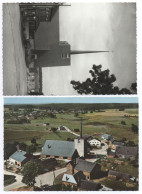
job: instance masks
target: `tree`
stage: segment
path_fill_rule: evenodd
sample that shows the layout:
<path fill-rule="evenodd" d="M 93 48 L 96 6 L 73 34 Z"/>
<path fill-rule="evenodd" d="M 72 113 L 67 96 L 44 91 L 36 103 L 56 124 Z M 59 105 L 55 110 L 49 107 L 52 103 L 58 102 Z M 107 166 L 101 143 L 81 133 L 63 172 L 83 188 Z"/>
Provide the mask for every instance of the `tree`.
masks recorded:
<path fill-rule="evenodd" d="M 133 93 L 137 93 L 137 83 L 132 83 L 130 88 Z"/>
<path fill-rule="evenodd" d="M 22 182 L 29 186 L 34 186 L 35 182 L 36 183 L 35 179 L 37 175 L 41 172 L 41 166 L 38 164 L 34 162 L 28 161 L 30 162 L 27 162 L 24 166 L 24 170 L 23 168 L 22 173 L 23 177 Z"/>
<path fill-rule="evenodd" d="M 57 130 L 57 128 L 53 127 L 52 126 L 51 131 L 56 132 Z"/>
<path fill-rule="evenodd" d="M 32 144 L 34 145 L 27 146 L 26 148 L 26 152 L 29 154 L 33 154 L 33 152 L 36 152 L 36 145 Z"/>
<path fill-rule="evenodd" d="M 132 123 L 131 128 L 134 133 L 138 133 L 138 126 L 134 124 L 133 125 Z"/>
<path fill-rule="evenodd" d="M 13 144 L 8 143 L 4 145 L 4 159 L 6 160 L 16 151 L 16 147 L 17 143 L 16 145 L 17 142 Z"/>
<path fill-rule="evenodd" d="M 36 138 L 34 136 L 31 140 L 32 145 L 33 144 L 36 144 Z"/>
<path fill-rule="evenodd" d="M 133 146 L 131 147 L 135 146 L 135 145 L 134 141 L 128 141 L 127 144 L 127 146 Z"/>
<path fill-rule="evenodd" d="M 121 121 L 122 126 L 123 125 L 126 125 L 126 122 L 125 121 Z"/>
<path fill-rule="evenodd" d="M 74 117 L 78 117 L 79 114 L 76 112 L 74 115 Z"/>
<path fill-rule="evenodd" d="M 113 84 L 116 80 L 116 78 L 114 74 L 111 74 L 110 76 L 110 69 L 102 70 L 102 65 L 93 65 L 92 70 L 89 71 L 90 75 L 91 73 L 92 78 L 87 78 L 86 81 L 82 82 L 72 80 L 71 83 L 72 84 L 74 89 L 80 94 L 131 94 L 131 92 L 129 89 L 125 88 L 119 89 L 119 87 L 118 86 L 114 86 Z"/>

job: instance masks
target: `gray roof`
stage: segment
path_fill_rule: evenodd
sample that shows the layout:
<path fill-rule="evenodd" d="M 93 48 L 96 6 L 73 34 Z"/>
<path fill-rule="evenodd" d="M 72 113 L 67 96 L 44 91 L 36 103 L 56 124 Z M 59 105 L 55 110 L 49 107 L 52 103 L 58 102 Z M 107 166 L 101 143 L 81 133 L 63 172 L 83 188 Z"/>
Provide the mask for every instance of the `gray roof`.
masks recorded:
<path fill-rule="evenodd" d="M 103 134 L 102 137 L 103 138 L 107 140 L 109 140 L 113 137 L 111 135 L 107 134 Z"/>
<path fill-rule="evenodd" d="M 45 155 L 61 156 L 66 157 L 72 157 L 75 151 L 75 149 L 74 142 L 66 141 L 50 140 L 46 140 L 42 151 L 42 154 Z"/>
<path fill-rule="evenodd" d="M 137 147 L 133 147 L 123 146 L 119 146 L 117 147 L 116 148 L 116 155 L 121 154 L 121 155 L 130 156 L 136 156 L 137 154 Z"/>
<path fill-rule="evenodd" d="M 89 162 L 82 159 L 77 158 L 76 161 L 75 167 L 74 168 L 79 171 L 82 171 L 91 172 L 97 164 L 95 163 Z"/>
<path fill-rule="evenodd" d="M 87 140 L 93 137 L 89 136 L 91 135 L 86 134 L 85 133 L 82 137 L 82 139 Z"/>
<path fill-rule="evenodd" d="M 108 175 L 112 175 L 117 177 L 118 178 L 131 178 L 132 176 L 130 174 L 126 173 L 119 172 L 111 170 L 109 170 Z"/>
<path fill-rule="evenodd" d="M 125 142 L 117 141 L 115 140 L 111 143 L 114 145 L 116 145 L 125 146 Z"/>
<path fill-rule="evenodd" d="M 20 150 L 18 151 L 17 151 L 8 158 L 10 158 L 20 162 L 24 161 L 26 159 L 25 154 L 26 156 L 26 152 L 21 150 Z"/>
<path fill-rule="evenodd" d="M 81 180 L 81 183 L 79 187 L 80 190 L 92 191 L 96 191 L 101 188 L 101 184 L 100 183 L 92 182 L 94 181 Z"/>

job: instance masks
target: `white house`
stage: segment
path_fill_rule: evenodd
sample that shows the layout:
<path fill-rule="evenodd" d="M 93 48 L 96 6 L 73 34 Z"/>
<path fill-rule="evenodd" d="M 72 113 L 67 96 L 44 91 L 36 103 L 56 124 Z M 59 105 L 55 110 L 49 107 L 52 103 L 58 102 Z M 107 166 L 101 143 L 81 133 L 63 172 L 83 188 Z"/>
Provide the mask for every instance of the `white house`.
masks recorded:
<path fill-rule="evenodd" d="M 101 146 L 101 142 L 100 141 L 96 139 L 93 139 L 89 141 L 89 144 L 92 146 L 96 146 L 98 148 L 102 147 Z"/>
<path fill-rule="evenodd" d="M 65 126 L 60 126 L 56 129 L 59 131 L 65 131 L 66 130 Z"/>

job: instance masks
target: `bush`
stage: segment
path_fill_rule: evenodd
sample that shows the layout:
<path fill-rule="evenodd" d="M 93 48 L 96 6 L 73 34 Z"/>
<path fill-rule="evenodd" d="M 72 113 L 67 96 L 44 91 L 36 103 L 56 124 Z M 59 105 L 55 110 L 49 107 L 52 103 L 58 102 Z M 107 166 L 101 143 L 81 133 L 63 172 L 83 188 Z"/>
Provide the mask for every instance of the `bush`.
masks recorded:
<path fill-rule="evenodd" d="M 123 125 L 126 125 L 126 122 L 125 121 L 121 121 L 122 126 Z"/>
<path fill-rule="evenodd" d="M 78 129 L 74 129 L 75 132 L 80 132 L 80 130 Z"/>
<path fill-rule="evenodd" d="M 138 126 L 134 124 L 131 125 L 131 129 L 134 133 L 138 133 Z"/>
<path fill-rule="evenodd" d="M 53 127 L 52 126 L 51 131 L 56 132 L 57 130 L 57 128 Z"/>
<path fill-rule="evenodd" d="M 16 178 L 15 180 L 16 177 L 12 175 L 4 175 L 4 186 L 6 186 L 15 182 L 16 182 Z"/>

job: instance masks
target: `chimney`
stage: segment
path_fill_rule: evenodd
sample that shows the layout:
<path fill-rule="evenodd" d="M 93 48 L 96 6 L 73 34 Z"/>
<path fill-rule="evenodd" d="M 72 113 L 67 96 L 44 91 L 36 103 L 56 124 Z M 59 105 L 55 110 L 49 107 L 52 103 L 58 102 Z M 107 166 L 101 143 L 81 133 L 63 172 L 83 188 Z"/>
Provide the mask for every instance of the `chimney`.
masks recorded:
<path fill-rule="evenodd" d="M 19 150 L 19 144 L 16 146 L 17 150 L 18 152 Z"/>
<path fill-rule="evenodd" d="M 80 130 L 80 140 L 82 137 L 82 117 L 81 117 Z"/>
<path fill-rule="evenodd" d="M 48 146 L 49 150 L 51 147 L 49 144 Z"/>
<path fill-rule="evenodd" d="M 66 175 L 66 180 L 70 180 L 69 179 Z"/>

